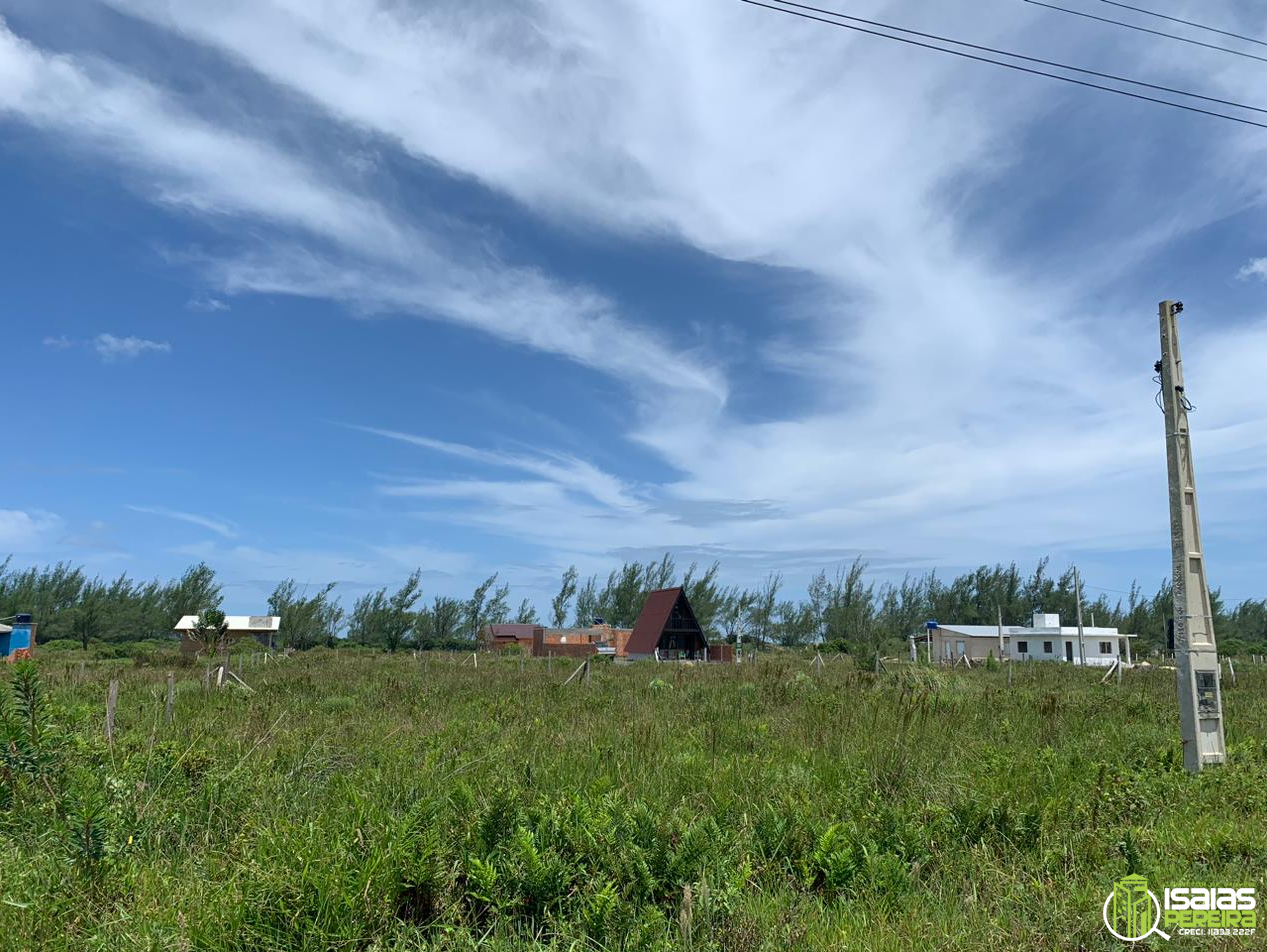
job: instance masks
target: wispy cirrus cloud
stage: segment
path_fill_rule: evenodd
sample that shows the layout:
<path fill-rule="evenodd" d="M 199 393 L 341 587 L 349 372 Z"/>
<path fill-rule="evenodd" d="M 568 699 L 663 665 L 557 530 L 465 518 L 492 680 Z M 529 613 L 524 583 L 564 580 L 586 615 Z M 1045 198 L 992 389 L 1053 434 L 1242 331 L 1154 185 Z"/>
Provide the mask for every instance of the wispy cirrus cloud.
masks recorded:
<path fill-rule="evenodd" d="M 156 506 L 145 506 L 129 505 L 125 507 L 134 512 L 180 521 L 207 529 L 226 539 L 237 538 L 238 530 L 234 524 L 226 520 L 200 514 L 168 509 Z"/>
<path fill-rule="evenodd" d="M 585 495 L 603 504 L 618 509 L 635 510 L 643 506 L 623 481 L 588 462 L 569 455 L 538 455 L 495 451 L 393 430 L 357 425 L 346 425 L 348 428 L 483 465 L 529 473 L 563 489 Z"/>
<path fill-rule="evenodd" d="M 45 347 L 57 350 L 63 350 L 79 347 L 90 348 L 105 364 L 134 359 L 146 354 L 169 354 L 172 350 L 171 343 L 164 341 L 157 341 L 130 335 L 118 336 L 108 333 L 101 333 L 94 337 L 85 339 L 71 338 L 65 335 L 45 337 L 42 342 Z"/>
<path fill-rule="evenodd" d="M 532 268 L 501 264 L 486 254 L 480 235 L 451 228 L 441 236 L 420 220 L 408 220 L 333 175 L 267 141 L 193 115 L 158 88 L 116 67 L 43 52 L 0 23 L 0 110 L 40 128 L 71 136 L 116 164 L 146 194 L 157 203 L 209 218 L 246 218 L 284 230 L 290 240 L 269 241 L 230 255 L 199 261 L 227 293 L 256 292 L 336 299 L 364 310 L 407 314 L 461 324 L 538 351 L 559 355 L 629 383 L 650 382 L 668 393 L 703 392 L 720 404 L 728 392 L 723 375 L 703 360 L 685 358 L 654 335 L 624 319 L 614 303 L 592 289 L 567 285 Z"/>

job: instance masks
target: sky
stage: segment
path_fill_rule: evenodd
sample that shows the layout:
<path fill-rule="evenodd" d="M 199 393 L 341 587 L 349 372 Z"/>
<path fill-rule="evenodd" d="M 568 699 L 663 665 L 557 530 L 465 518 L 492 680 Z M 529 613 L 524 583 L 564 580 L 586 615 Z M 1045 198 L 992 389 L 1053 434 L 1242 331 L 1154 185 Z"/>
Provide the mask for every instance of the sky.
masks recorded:
<path fill-rule="evenodd" d="M 66 560 L 102 576 L 169 577 L 204 559 L 221 574 L 227 611 L 258 612 L 279 579 L 338 584 L 345 601 L 421 568 L 427 595 L 463 595 L 491 571 L 544 611 L 565 566 L 601 575 L 628 558 L 720 562 L 725 579 L 747 585 L 777 571 L 793 597 L 816 570 L 863 556 L 877 581 L 998 562 L 1079 564 L 1091 595 L 1157 586 L 1170 570 L 1163 423 L 1154 401 L 1160 299 L 1184 300 L 1181 329 L 1208 568 L 1229 600 L 1267 596 L 1267 179 L 1267 131 L 933 53 L 726 0 L 511 0 L 489 5 L 447 0 L 0 0 L 0 339 L 8 380 L 0 477 L 0 548 L 17 566 Z M 837 2 L 835 8 L 926 31 L 1267 108 L 1267 64 L 1006 0 Z M 1152 9 L 1267 37 L 1267 10 L 1247 0 L 1152 0 Z M 1069 3 L 1105 15 L 1096 0 Z"/>

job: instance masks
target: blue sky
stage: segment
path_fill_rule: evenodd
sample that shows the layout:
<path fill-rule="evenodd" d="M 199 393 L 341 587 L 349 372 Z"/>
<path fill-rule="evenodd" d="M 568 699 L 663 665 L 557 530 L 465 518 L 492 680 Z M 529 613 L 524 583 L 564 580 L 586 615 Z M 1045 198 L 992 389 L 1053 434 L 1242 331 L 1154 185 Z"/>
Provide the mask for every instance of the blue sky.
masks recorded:
<path fill-rule="evenodd" d="M 178 5 L 154 0 L 0 0 L 0 330 L 10 383 L 0 484 L 0 548 L 21 563 L 70 560 L 104 575 L 168 576 L 203 558 L 223 576 L 229 610 L 257 611 L 277 580 L 338 581 L 348 597 L 422 567 L 428 594 L 462 594 L 493 569 L 543 609 L 564 566 L 602 574 L 624 559 L 673 551 L 680 562 L 719 560 L 728 579 L 746 584 L 779 570 L 794 593 L 816 569 L 863 554 L 879 578 L 1000 561 L 1078 563 L 1092 587 L 1154 586 L 1169 570 L 1162 422 L 1153 403 L 1157 300 L 1179 297 L 1209 567 L 1229 597 L 1263 597 L 1267 484 L 1267 254 L 1262 131 L 1017 75 L 795 20 L 728 0 L 501 3 L 260 0 Z M 849 12 L 1247 102 L 1267 104 L 1261 64 L 1068 18 L 1011 0 L 930 4 L 850 2 Z M 1167 12 L 1267 35 L 1267 14 L 1248 3 L 1158 1 Z"/>

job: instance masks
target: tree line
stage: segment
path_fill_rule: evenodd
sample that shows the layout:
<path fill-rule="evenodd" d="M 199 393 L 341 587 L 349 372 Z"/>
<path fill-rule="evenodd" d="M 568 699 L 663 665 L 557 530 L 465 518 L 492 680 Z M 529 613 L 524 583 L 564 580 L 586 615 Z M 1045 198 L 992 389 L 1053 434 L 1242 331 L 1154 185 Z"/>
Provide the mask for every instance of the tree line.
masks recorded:
<path fill-rule="evenodd" d="M 779 572 L 769 573 L 757 586 L 724 585 L 719 562 L 702 568 L 693 562 L 682 572 L 669 553 L 657 561 L 627 562 L 604 577 L 592 575 L 582 580 L 574 565 L 565 570 L 544 621 L 528 598 L 512 608 L 510 585 L 490 574 L 465 598 L 441 595 L 424 598 L 421 570 L 413 572 L 399 588 L 381 587 L 357 597 L 348 611 L 339 600 L 336 584 L 310 585 L 287 578 L 268 597 L 268 613 L 281 616 L 281 644 L 298 649 L 349 641 L 390 650 L 471 648 L 485 625 L 511 621 L 586 628 L 599 619 L 617 627 L 632 627 L 648 592 L 681 584 L 709 640 L 783 646 L 818 645 L 865 655 L 898 647 L 908 635 L 922 632 L 925 621 L 993 625 L 1001 608 L 1005 625 L 1028 625 L 1033 611 L 1059 612 L 1063 624 L 1072 624 L 1078 607 L 1073 567 L 1054 574 L 1046 558 L 1025 574 L 1015 564 L 987 566 L 944 580 L 934 571 L 893 582 L 872 580 L 862 559 L 818 572 L 802 593 L 788 591 Z M 107 582 L 66 563 L 16 570 L 8 559 L 0 563 L 0 618 L 30 611 L 37 621 L 39 642 L 69 637 L 86 647 L 94 640 L 117 642 L 168 637 L 180 616 L 220 610 L 224 598 L 214 570 L 203 562 L 190 567 L 178 579 L 141 581 L 124 575 Z M 1143 649 L 1164 647 L 1173 594 L 1168 580 L 1150 595 L 1133 583 L 1129 592 L 1082 591 L 1084 621 L 1138 635 Z M 1229 610 L 1216 590 L 1212 595 L 1216 636 L 1224 654 L 1267 650 L 1267 599 L 1246 601 Z"/>

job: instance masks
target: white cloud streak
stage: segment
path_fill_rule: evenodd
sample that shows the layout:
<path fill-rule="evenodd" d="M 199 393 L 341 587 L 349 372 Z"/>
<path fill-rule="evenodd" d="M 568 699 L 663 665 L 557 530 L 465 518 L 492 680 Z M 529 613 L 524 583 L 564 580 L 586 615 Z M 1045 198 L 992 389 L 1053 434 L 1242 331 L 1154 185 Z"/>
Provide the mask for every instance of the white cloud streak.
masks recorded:
<path fill-rule="evenodd" d="M 371 198 L 357 193 L 274 145 L 196 117 L 175 104 L 159 89 L 115 68 L 45 53 L 14 34 L 0 22 L 0 111 L 54 133 L 73 136 L 142 178 L 155 201 L 214 220 L 244 216 L 307 235 L 317 246 L 270 242 L 263 250 L 210 265 L 228 293 L 250 291 L 336 298 L 365 308 L 408 313 L 455 322 L 546 353 L 556 354 L 633 383 L 651 383 L 673 392 L 704 392 L 720 403 L 727 396 L 724 378 L 716 371 L 680 356 L 645 331 L 623 321 L 610 301 L 590 290 L 563 286 L 532 269 L 494 265 L 472 245 L 455 257 L 449 249 L 461 236 L 438 237 L 419 222 L 405 222 Z M 325 243 L 335 246 L 342 255 L 333 258 Z"/>
<path fill-rule="evenodd" d="M 237 528 L 228 521 L 195 513 L 191 513 L 154 506 L 144 506 L 128 505 L 128 509 L 134 512 L 156 516 L 183 522 L 207 529 L 224 538 L 229 539 L 235 538 L 238 534 Z"/>
<path fill-rule="evenodd" d="M 118 336 L 108 333 L 102 333 L 93 338 L 87 339 L 74 339 L 65 335 L 44 337 L 42 344 L 46 347 L 57 350 L 65 350 L 81 346 L 89 347 L 105 363 L 132 360 L 146 354 L 170 354 L 172 349 L 169 342 L 151 340 L 134 336 Z"/>
<path fill-rule="evenodd" d="M 151 353 L 169 354 L 172 346 L 167 342 L 154 341 L 133 336 L 119 337 L 104 332 L 92 340 L 93 348 L 101 359 L 106 362 L 134 359 L 144 354 Z"/>

